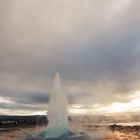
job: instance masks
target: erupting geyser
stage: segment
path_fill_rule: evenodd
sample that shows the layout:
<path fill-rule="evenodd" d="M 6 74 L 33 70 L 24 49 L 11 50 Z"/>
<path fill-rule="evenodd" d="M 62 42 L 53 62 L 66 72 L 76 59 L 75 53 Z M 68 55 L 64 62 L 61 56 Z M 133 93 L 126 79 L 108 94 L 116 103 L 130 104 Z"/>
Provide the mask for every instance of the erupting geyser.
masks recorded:
<path fill-rule="evenodd" d="M 66 98 L 62 92 L 61 89 L 61 82 L 59 74 L 60 73 L 56 73 L 54 80 L 53 88 L 50 96 L 50 100 L 48 106 L 48 117 L 49 123 L 47 127 L 44 131 L 39 134 L 35 134 L 28 136 L 27 136 L 21 140 L 88 140 L 89 140 L 89 137 L 86 137 L 88 136 L 82 133 L 83 134 L 75 134 L 69 130 L 68 120 L 67 119 L 67 102 Z M 22 139 L 20 137 L 20 140 Z"/>
<path fill-rule="evenodd" d="M 56 75 L 54 79 L 54 82 L 52 92 L 50 96 L 50 101 L 48 105 L 48 116 L 49 124 L 46 130 L 43 131 L 40 135 L 45 138 L 54 138 L 59 137 L 64 135 L 68 135 L 69 130 L 67 116 L 67 102 L 66 98 L 62 92 L 61 89 L 61 83 L 59 73 L 56 73 Z"/>

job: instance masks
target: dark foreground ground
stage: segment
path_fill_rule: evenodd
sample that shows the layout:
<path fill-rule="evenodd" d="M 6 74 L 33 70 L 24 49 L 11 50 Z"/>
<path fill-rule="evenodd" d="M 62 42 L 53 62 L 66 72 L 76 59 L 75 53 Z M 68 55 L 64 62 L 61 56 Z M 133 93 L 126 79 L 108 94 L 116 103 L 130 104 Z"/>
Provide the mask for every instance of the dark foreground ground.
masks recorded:
<path fill-rule="evenodd" d="M 76 118 L 69 118 L 70 126 L 70 131 L 77 133 L 83 132 L 87 134 L 89 136 L 93 138 L 93 140 L 140 140 L 140 124 L 139 126 L 137 122 L 136 125 L 129 126 L 129 124 L 130 123 L 125 123 L 128 124 L 128 125 L 122 126 L 124 125 L 117 125 L 113 124 L 109 125 L 99 125 L 99 123 L 96 126 L 94 120 L 87 118 L 85 121 L 85 116 L 82 120 L 81 118 L 83 117 L 80 117 Z M 48 122 L 48 120 L 46 116 L 39 116 L 35 115 L 37 116 L 0 116 L 0 140 L 18 140 L 22 137 L 33 134 L 37 134 L 44 130 L 47 126 Z M 117 124 L 120 120 L 120 118 L 117 121 L 116 119 L 114 120 L 111 118 L 110 118 L 106 117 L 101 120 L 100 118 L 99 121 L 100 122 L 103 120 L 106 122 L 108 121 L 106 120 L 111 120 L 116 121 Z M 126 117 L 121 117 L 121 118 L 125 118 Z M 122 120 L 121 121 L 125 121 L 123 120 Z"/>
<path fill-rule="evenodd" d="M 92 139 L 108 140 L 140 140 L 140 126 L 127 126 L 115 125 L 111 125 L 107 126 L 86 124 L 87 125 L 79 124 L 73 124 L 71 121 L 70 125 L 70 129 L 74 131 L 75 133 L 84 132 L 88 134 L 90 136 L 94 138 Z M 38 133 L 45 129 L 48 126 L 44 125 L 35 125 L 37 126 L 31 125 L 22 125 L 20 126 L 16 126 L 8 127 L 8 126 L 4 128 L 0 128 L 0 140 L 16 140 L 16 139 L 24 136 L 29 135 L 33 133 Z"/>

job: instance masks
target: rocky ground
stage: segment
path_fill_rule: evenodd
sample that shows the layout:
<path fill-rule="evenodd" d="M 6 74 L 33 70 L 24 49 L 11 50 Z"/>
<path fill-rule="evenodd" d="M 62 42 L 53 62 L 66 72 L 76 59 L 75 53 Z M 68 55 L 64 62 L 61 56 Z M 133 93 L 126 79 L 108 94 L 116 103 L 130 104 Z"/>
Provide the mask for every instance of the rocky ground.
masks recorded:
<path fill-rule="evenodd" d="M 75 124 L 71 124 L 70 126 L 73 131 L 77 133 L 81 132 L 85 132 L 86 133 L 90 136 L 93 137 L 93 140 L 95 139 L 106 140 L 140 140 L 140 126 L 125 126 L 117 125 L 103 126 L 87 125 Z M 34 133 L 38 133 L 46 128 L 46 126 L 32 126 L 28 127 L 17 127 L 0 129 L 0 140 L 16 140 L 18 138 Z"/>

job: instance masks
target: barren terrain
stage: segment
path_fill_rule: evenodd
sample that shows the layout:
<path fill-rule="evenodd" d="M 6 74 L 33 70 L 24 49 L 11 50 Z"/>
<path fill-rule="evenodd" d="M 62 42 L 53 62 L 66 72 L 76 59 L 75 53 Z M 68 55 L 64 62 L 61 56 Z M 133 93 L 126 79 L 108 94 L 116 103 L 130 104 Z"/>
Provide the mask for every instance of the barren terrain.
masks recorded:
<path fill-rule="evenodd" d="M 90 136 L 94 138 L 92 139 L 113 140 L 140 140 L 140 127 L 134 127 L 136 126 L 131 127 L 127 126 L 116 126 L 118 125 L 113 126 L 113 125 L 109 127 L 101 126 L 87 125 L 75 124 L 71 123 L 70 125 L 70 129 L 77 133 L 80 132 L 84 132 L 88 134 Z M 38 133 L 47 127 L 45 126 L 37 126 L 33 127 L 29 127 L 31 128 L 26 127 L 22 128 L 21 127 L 17 127 L 6 129 L 6 128 L 0 131 L 0 140 L 16 140 L 18 138 L 34 133 Z"/>

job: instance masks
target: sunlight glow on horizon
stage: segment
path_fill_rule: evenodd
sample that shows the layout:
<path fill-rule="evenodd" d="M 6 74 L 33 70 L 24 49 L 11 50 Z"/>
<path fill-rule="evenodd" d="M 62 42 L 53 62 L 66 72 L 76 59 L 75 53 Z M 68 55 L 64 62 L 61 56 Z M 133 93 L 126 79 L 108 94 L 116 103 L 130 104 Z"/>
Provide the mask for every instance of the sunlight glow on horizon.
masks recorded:
<path fill-rule="evenodd" d="M 119 102 L 115 102 L 108 106 L 103 106 L 105 107 L 100 106 L 100 104 L 96 105 L 96 104 L 91 105 L 77 104 L 73 104 L 68 106 L 68 114 L 73 115 L 83 115 L 87 114 L 91 115 L 98 114 L 102 115 L 108 113 L 106 114 L 121 113 L 130 113 L 130 114 L 135 112 L 136 114 L 139 110 L 140 112 L 140 91 L 136 91 L 130 96 L 129 97 L 130 101 L 128 102 L 123 102 L 125 103 Z M 4 112 L 0 115 L 47 115 L 47 109 L 41 107 L 40 111 L 39 109 L 35 111 L 24 109 L 26 110 L 22 110 L 17 108 L 13 110 L 6 108 L 8 109 L 2 108 L 1 107 L 0 112 Z M 0 97 L 0 102 L 7 104 L 7 105 L 14 104 L 14 101 L 11 100 L 7 98 Z M 27 104 L 26 106 L 28 106 Z"/>
<path fill-rule="evenodd" d="M 108 114 L 112 113 L 110 114 L 115 113 L 125 113 L 136 112 L 140 111 L 140 91 L 135 91 L 133 95 L 130 96 L 130 101 L 128 102 L 123 103 L 121 102 L 115 102 L 108 106 L 102 107 L 98 106 L 93 108 L 88 109 L 90 108 L 84 108 L 83 109 L 84 105 L 79 104 L 72 106 L 72 108 L 68 111 L 72 114 L 94 114 L 98 113 L 99 114 L 110 113 Z"/>

